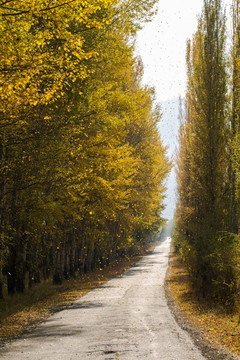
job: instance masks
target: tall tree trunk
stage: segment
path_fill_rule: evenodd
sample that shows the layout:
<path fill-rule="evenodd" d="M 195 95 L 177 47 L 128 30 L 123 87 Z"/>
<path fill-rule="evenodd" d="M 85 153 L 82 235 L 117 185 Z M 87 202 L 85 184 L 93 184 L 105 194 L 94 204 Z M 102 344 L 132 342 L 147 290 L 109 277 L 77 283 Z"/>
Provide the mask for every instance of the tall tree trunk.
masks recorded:
<path fill-rule="evenodd" d="M 3 299 L 3 278 L 2 269 L 2 265 L 0 265 L 0 299 Z M 0 261 L 1 263 L 1 259 L 0 257 Z"/>
<path fill-rule="evenodd" d="M 54 256 L 54 264 L 53 262 L 54 270 L 53 279 L 53 283 L 57 285 L 57 284 L 61 284 L 63 279 L 62 273 L 61 260 L 61 250 L 59 246 L 54 246 L 55 251 Z"/>
<path fill-rule="evenodd" d="M 7 284 L 8 294 L 9 294 L 13 295 L 16 291 L 16 253 L 14 248 L 10 248 L 10 253 L 8 261 L 7 274 Z"/>
<path fill-rule="evenodd" d="M 70 265 L 69 263 L 70 271 L 70 276 L 75 277 L 76 271 L 77 271 L 76 262 L 76 243 L 75 232 L 73 228 L 72 229 L 70 235 Z"/>

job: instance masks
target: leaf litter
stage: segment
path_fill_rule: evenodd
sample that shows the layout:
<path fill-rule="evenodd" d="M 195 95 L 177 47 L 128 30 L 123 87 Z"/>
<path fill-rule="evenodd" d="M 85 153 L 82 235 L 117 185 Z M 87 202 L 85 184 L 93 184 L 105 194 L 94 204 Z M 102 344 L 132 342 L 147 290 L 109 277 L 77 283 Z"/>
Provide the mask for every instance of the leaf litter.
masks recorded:
<path fill-rule="evenodd" d="M 231 313 L 227 312 L 225 308 L 221 305 L 217 306 L 210 305 L 206 302 L 202 302 L 196 295 L 191 287 L 190 279 L 184 265 L 176 254 L 172 253 L 170 257 L 170 265 L 166 279 L 165 285 L 166 293 L 170 307 L 177 321 L 182 326 L 192 333 L 193 337 L 196 342 L 201 342 L 201 338 L 205 342 L 204 349 L 208 347 L 212 349 L 213 355 L 209 354 L 211 351 L 206 350 L 207 355 L 207 359 L 239 359 L 240 351 L 240 330 L 239 311 L 235 311 Z M 181 316 L 184 319 L 180 320 Z M 217 352 L 220 356 L 216 355 Z"/>
<path fill-rule="evenodd" d="M 114 277 L 119 276 L 127 269 L 135 264 L 143 254 L 138 256 L 127 257 L 123 259 L 119 259 L 114 263 L 100 270 L 100 269 L 94 271 L 90 273 L 79 276 L 74 279 L 64 281 L 63 285 L 47 285 L 53 291 L 47 291 L 45 297 L 43 293 L 41 296 L 42 300 L 36 302 L 32 304 L 31 296 L 27 293 L 20 298 L 24 299 L 21 311 L 17 310 L 22 306 L 19 303 L 6 313 L 1 312 L 1 303 L 3 304 L 3 300 L 0 301 L 0 347 L 3 346 L 7 342 L 17 338 L 26 333 L 30 332 L 54 313 L 62 310 L 72 305 L 73 302 L 86 294 L 93 289 L 102 285 Z M 35 287 L 41 292 L 41 288 L 46 289 L 46 284 L 40 284 Z M 49 293 L 54 293 L 53 295 L 49 295 Z"/>

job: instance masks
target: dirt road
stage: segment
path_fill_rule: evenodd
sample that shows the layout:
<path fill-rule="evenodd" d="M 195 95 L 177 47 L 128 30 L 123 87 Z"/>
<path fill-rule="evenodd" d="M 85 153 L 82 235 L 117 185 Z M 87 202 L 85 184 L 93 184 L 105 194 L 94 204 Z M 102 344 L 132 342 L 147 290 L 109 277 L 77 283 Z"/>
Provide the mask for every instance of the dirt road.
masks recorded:
<path fill-rule="evenodd" d="M 13 360 L 104 360 L 110 359 L 129 360 L 199 360 L 205 359 L 194 345 L 188 334 L 177 325 L 168 308 L 164 293 L 164 280 L 167 268 L 170 243 L 170 239 L 165 239 L 157 246 L 152 254 L 145 257 L 121 277 L 112 280 L 84 296 L 71 307 L 54 315 L 36 330 L 25 337 L 10 344 L 1 351 L 0 359 Z"/>

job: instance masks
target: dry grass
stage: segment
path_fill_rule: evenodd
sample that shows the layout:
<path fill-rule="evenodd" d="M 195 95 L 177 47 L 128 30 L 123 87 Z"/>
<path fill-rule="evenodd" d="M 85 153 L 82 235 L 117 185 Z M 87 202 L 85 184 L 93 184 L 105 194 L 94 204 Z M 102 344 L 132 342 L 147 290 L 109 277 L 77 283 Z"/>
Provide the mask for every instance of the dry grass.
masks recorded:
<path fill-rule="evenodd" d="M 8 340 L 19 336 L 24 332 L 32 329 L 54 312 L 58 311 L 70 305 L 75 300 L 80 298 L 91 290 L 104 283 L 112 278 L 121 274 L 138 260 L 140 255 L 120 260 L 102 270 L 96 270 L 89 274 L 86 274 L 75 279 L 67 280 L 61 285 L 57 286 L 49 282 L 37 285 L 25 294 L 18 294 L 11 297 L 7 297 L 4 301 L 0 300 L 0 343 L 3 343 Z"/>
<path fill-rule="evenodd" d="M 239 355 L 240 353 L 240 330 L 239 315 L 238 313 L 230 314 L 225 311 L 221 304 L 217 307 L 209 307 L 209 305 L 198 300 L 191 287 L 188 275 L 182 263 L 176 254 L 172 254 L 170 264 L 169 274 L 167 280 L 167 285 L 170 292 L 171 296 L 177 305 L 193 325 L 202 329 L 203 329 L 204 336 L 207 341 L 217 343 Z"/>

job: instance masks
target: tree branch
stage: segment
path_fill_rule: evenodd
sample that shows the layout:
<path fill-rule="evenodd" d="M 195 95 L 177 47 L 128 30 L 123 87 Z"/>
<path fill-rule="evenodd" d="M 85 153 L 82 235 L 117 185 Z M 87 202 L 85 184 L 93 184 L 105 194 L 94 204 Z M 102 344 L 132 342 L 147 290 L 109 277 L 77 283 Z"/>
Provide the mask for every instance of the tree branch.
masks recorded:
<path fill-rule="evenodd" d="M 40 12 L 49 11 L 58 8 L 62 7 L 71 3 L 75 2 L 77 0 L 71 0 L 66 2 L 65 2 L 61 4 L 53 6 L 50 6 L 40 10 Z M 3 17 L 11 16 L 15 16 L 25 14 L 30 12 L 30 10 L 24 10 L 22 11 L 8 8 L 10 10 L 15 11 L 19 11 L 16 13 L 12 13 L 2 14 Z M 3 6 L 4 5 L 7 3 L 2 3 L 4 4 L 0 4 L 1 9 L 2 8 L 7 8 Z"/>

